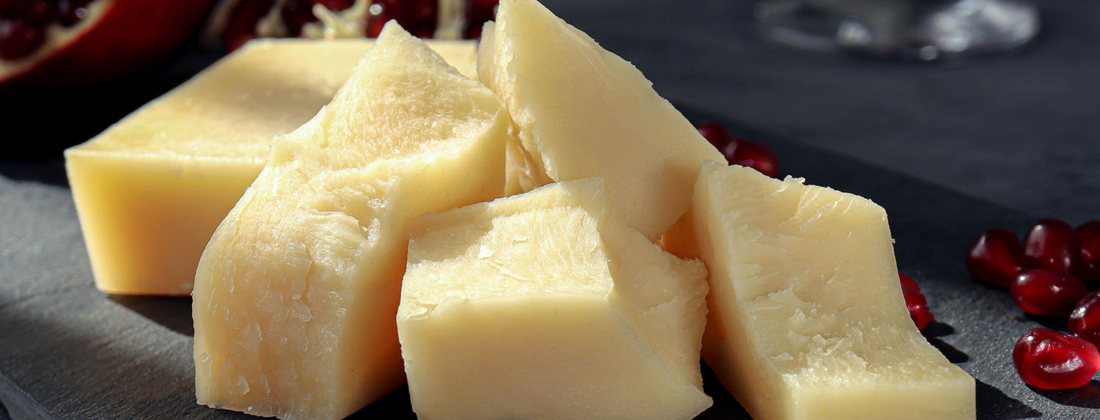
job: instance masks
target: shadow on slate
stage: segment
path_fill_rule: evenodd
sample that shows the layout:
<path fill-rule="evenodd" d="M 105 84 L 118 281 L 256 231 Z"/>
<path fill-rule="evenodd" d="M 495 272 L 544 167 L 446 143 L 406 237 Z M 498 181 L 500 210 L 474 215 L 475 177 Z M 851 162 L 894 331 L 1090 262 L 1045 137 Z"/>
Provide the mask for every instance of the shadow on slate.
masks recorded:
<path fill-rule="evenodd" d="M 1000 390 L 992 386 L 981 381 L 976 381 L 976 394 L 977 404 L 979 408 L 977 414 L 977 420 L 1007 420 L 1040 418 L 1042 414 L 1038 411 L 1006 395 Z"/>
<path fill-rule="evenodd" d="M 1100 409 L 1100 382 L 1093 380 L 1088 384 L 1079 388 L 1060 390 L 1044 390 L 1036 388 L 1031 388 L 1037 393 L 1051 400 L 1060 404 L 1084 408 L 1096 409 Z"/>
<path fill-rule="evenodd" d="M 168 329 L 190 337 L 194 337 L 194 325 L 192 317 L 192 301 L 190 297 L 131 296 L 127 295 L 108 295 L 109 299 L 123 306 Z"/>
<path fill-rule="evenodd" d="M 899 268 L 919 281 L 937 318 L 948 328 L 930 334 L 943 352 L 978 379 L 978 412 L 981 419 L 1088 418 L 1095 415 L 1096 386 L 1077 393 L 1039 393 L 1024 386 L 1015 374 L 1008 356 L 1017 338 L 1038 323 L 1022 318 L 1005 290 L 978 285 L 967 273 L 962 260 L 972 240 L 984 229 L 995 225 L 1022 232 L 1034 217 L 835 154 L 769 136 L 699 111 L 682 109 L 694 121 L 709 119 L 726 123 L 734 134 L 768 142 L 780 155 L 780 173 L 793 172 L 808 178 L 808 182 L 870 197 L 888 210 Z M 89 272 L 85 287 L 68 290 L 0 310 L 0 373 L 47 413 L 55 418 L 249 418 L 238 413 L 197 406 L 194 399 L 194 370 L 189 332 L 190 310 L 187 299 L 109 298 L 94 290 Z M 737 420 L 749 418 L 741 406 L 728 394 L 709 369 L 704 369 L 705 388 L 716 404 L 698 417 L 707 420 Z M 352 418 L 412 418 L 407 389 L 403 387 L 359 411 Z M 10 398 L 14 393 L 0 386 L 0 394 Z M 66 219 L 47 222 L 74 224 Z M 41 282 L 61 282 L 46 277 Z"/>
<path fill-rule="evenodd" d="M 68 181 L 64 165 L 64 159 L 60 156 L 54 156 L 49 158 L 24 160 L 0 160 L 0 175 L 16 181 L 27 181 L 68 188 Z"/>

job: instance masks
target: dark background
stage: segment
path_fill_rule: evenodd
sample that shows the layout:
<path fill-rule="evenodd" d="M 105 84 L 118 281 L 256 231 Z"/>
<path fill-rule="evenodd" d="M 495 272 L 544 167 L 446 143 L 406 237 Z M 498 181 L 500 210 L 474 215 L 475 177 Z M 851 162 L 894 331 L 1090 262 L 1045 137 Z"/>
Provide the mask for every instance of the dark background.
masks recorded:
<path fill-rule="evenodd" d="M 808 181 L 833 185 L 849 183 L 888 207 L 899 237 L 907 232 L 906 220 L 920 220 L 921 230 L 945 223 L 945 243 L 961 247 L 983 227 L 1000 223 L 1022 232 L 1027 220 L 1057 216 L 1075 224 L 1100 217 L 1100 142 L 1095 134 L 1100 122 L 1100 3 L 1071 0 L 1040 1 L 1044 27 L 1039 40 L 1018 54 L 974 60 L 916 64 L 874 61 L 847 56 L 806 53 L 770 46 L 755 37 L 751 21 L 753 2 L 721 0 L 544 0 L 545 4 L 562 18 L 590 34 L 605 47 L 633 62 L 653 81 L 656 89 L 695 118 L 718 119 L 733 125 L 736 131 L 770 142 L 780 150 L 781 173 L 816 175 Z M 67 99 L 63 92 L 50 92 L 49 99 L 1 98 L 3 138 L 28 144 L 31 152 L 14 151 L 0 163 L 0 173 L 10 179 L 65 185 L 58 149 L 87 139 L 140 104 L 164 92 L 217 57 L 193 49 L 154 72 L 124 85 L 93 92 L 96 97 L 72 100 L 83 113 L 66 115 L 48 108 L 53 99 Z M 958 258 L 919 260 L 922 254 L 940 254 L 941 250 L 908 246 L 899 240 L 899 265 L 954 281 L 963 274 L 961 249 L 944 253 Z M 1087 396 L 1032 392 L 1020 386 L 1010 393 L 1036 409 L 1066 405 L 1096 411 L 1100 401 L 1095 380 Z M 973 302 L 1007 310 L 999 291 L 980 289 Z M 969 304 L 932 291 L 928 299 L 946 309 Z M 979 400 L 986 399 L 1005 395 L 979 383 Z M 1013 418 L 1034 417 L 1032 411 L 1008 409 Z M 854 170 L 843 173 L 821 169 L 839 163 Z M 928 184 L 960 194 L 927 193 Z M 832 165 L 814 166 L 817 155 Z M 851 182 L 852 175 L 877 179 Z M 1005 369 L 1004 360 L 987 366 Z M 993 320 L 976 321 L 998 328 Z"/>

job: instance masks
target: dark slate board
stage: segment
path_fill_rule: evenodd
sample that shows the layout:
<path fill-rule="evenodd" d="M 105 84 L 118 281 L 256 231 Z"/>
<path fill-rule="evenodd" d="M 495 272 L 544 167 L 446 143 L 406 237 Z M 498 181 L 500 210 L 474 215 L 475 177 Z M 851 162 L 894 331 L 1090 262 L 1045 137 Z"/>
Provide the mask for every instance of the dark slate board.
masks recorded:
<path fill-rule="evenodd" d="M 247 418 L 241 414 L 211 409 L 194 404 L 190 299 L 108 296 L 95 290 L 70 193 L 66 187 L 59 159 L 37 164 L 0 164 L 0 235 L 0 398 L 14 419 L 217 418 Z M 781 156 L 781 172 L 805 177 L 812 184 L 825 185 L 869 197 L 889 210 L 899 268 L 920 281 L 939 322 L 928 330 L 929 341 L 977 379 L 978 419 L 1096 419 L 1100 405 L 1100 382 L 1076 390 L 1049 392 L 1027 388 L 1016 376 L 1009 355 L 1015 340 L 1028 330 L 1047 321 L 1029 318 L 1016 309 L 1006 291 L 978 284 L 969 277 L 962 261 L 969 243 L 986 227 L 999 226 L 1023 231 L 1034 217 L 836 154 L 748 130 L 739 122 L 724 120 L 738 134 L 770 142 Z M 414 419 L 404 387 L 357 413 L 353 418 Z M 706 389 L 716 404 L 699 419 L 745 419 L 749 418 L 709 372 L 705 373 Z M 723 121 L 713 115 L 687 110 L 688 117 Z"/>

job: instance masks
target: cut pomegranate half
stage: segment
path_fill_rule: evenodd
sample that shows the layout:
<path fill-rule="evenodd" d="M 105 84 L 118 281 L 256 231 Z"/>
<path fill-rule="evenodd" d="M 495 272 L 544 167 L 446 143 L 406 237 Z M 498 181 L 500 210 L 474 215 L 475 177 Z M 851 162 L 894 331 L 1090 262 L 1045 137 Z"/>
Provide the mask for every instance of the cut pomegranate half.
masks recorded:
<path fill-rule="evenodd" d="M 66 0 L 16 0 L 0 2 L 0 85 L 27 83 L 64 85 L 115 80 L 134 73 L 166 57 L 184 42 L 209 9 L 212 0 L 149 1 L 145 0 L 102 0 L 88 1 Z"/>

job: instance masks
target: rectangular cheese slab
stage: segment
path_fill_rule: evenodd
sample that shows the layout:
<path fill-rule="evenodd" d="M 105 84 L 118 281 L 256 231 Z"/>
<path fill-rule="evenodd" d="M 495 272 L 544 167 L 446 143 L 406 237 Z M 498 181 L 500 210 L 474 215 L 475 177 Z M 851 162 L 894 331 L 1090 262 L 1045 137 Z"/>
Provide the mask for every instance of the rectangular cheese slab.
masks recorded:
<path fill-rule="evenodd" d="M 966 420 L 975 418 L 975 381 L 928 343 L 912 322 L 902 298 L 886 210 L 867 199 L 821 187 L 804 185 L 801 179 L 776 180 L 747 167 L 704 163 L 695 189 L 692 212 L 666 236 L 665 247 L 682 256 L 700 255 L 709 269 L 708 321 L 704 337 L 703 356 L 722 381 L 755 420 Z"/>
<path fill-rule="evenodd" d="M 703 393 L 698 356 L 705 319 L 706 271 L 698 260 L 682 260 L 660 249 L 614 214 L 601 179 L 591 178 L 552 184 L 518 195 L 423 217 L 410 229 L 408 266 L 403 282 L 397 324 L 413 408 L 421 420 L 556 419 L 689 420 L 711 405 L 711 399 Z"/>
<path fill-rule="evenodd" d="M 316 41 L 290 39 L 253 41 L 184 84 L 138 110 L 92 140 L 65 151 L 67 172 L 98 289 L 117 294 L 189 295 L 199 257 L 211 234 L 264 166 L 273 137 L 299 127 L 332 99 L 364 52 L 374 44 L 373 39 Z M 476 77 L 476 44 L 471 41 L 429 41 L 429 46 L 468 77 Z"/>

